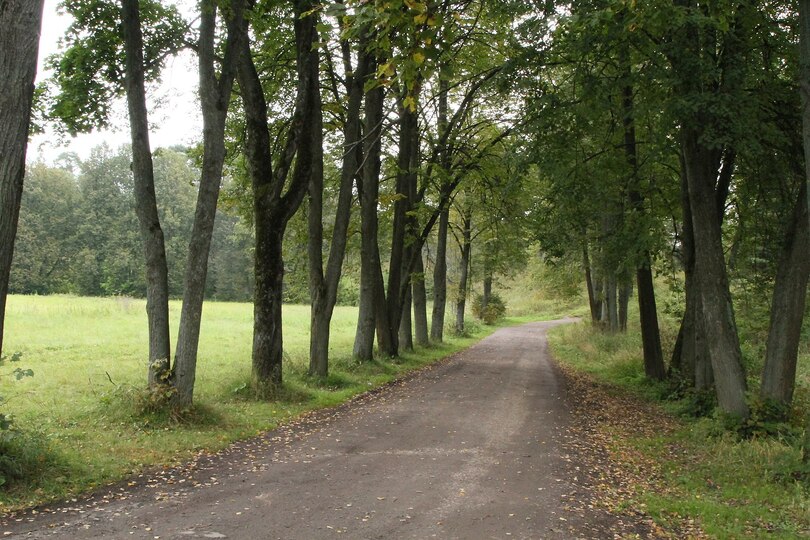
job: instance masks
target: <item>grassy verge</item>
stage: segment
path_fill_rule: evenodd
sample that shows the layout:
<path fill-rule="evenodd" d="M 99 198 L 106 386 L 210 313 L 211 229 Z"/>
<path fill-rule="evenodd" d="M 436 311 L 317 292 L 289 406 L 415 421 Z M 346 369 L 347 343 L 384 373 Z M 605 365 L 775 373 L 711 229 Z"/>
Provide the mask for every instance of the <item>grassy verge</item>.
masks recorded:
<path fill-rule="evenodd" d="M 688 415 L 691 405 L 687 399 L 671 400 L 671 387 L 649 383 L 644 377 L 641 362 L 641 346 L 638 329 L 631 327 L 628 335 L 610 336 L 594 330 L 588 324 L 558 327 L 550 334 L 550 344 L 555 356 L 566 369 L 586 376 L 600 391 L 598 430 L 610 455 L 632 479 L 620 506 L 644 511 L 666 530 L 679 532 L 672 536 L 683 537 L 702 532 L 712 538 L 796 538 L 810 535 L 810 483 L 800 464 L 799 428 L 787 426 L 777 435 L 764 435 L 744 440 L 725 431 L 717 418 L 695 418 Z M 800 364 L 804 366 L 799 376 L 799 396 L 806 392 L 808 354 L 805 348 Z M 665 342 L 674 338 L 673 324 L 666 324 L 663 330 Z M 749 372 L 757 373 L 757 367 L 749 357 Z M 751 388 L 758 388 L 757 381 L 752 381 Z"/>
<path fill-rule="evenodd" d="M 0 376 L 0 394 L 6 397 L 2 412 L 13 414 L 17 431 L 0 440 L 0 459 L 12 455 L 28 474 L 14 483 L 13 473 L 0 493 L 0 511 L 7 511 L 67 497 L 123 478 L 146 468 L 183 462 L 200 450 L 217 451 L 234 441 L 261 433 L 313 409 L 333 406 L 473 344 L 495 329 L 470 322 L 465 337 L 449 336 L 446 343 L 403 355 L 394 362 L 381 361 L 359 364 L 350 359 L 356 321 L 356 308 L 337 307 L 333 321 L 330 375 L 325 381 L 307 377 L 309 308 L 305 306 L 284 306 L 285 366 L 285 399 L 268 403 L 252 399 L 249 392 L 252 308 L 249 304 L 206 303 L 202 328 L 194 413 L 179 425 L 164 416 L 139 412 L 146 378 L 147 336 L 144 301 L 122 298 L 10 297 L 7 315 L 5 351 L 23 353 L 17 365 L 34 371 L 34 377 L 15 382 L 8 366 Z M 506 325 L 537 319 L 526 317 L 502 322 Z M 179 314 L 179 303 L 171 303 L 173 319 Z"/>

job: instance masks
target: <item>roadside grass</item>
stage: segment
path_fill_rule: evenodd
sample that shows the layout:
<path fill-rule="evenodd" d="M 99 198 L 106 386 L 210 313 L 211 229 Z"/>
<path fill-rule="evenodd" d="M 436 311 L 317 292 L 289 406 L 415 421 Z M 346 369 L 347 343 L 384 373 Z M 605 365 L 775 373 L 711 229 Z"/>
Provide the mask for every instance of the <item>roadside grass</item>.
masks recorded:
<path fill-rule="evenodd" d="M 798 379 L 798 406 L 792 422 L 770 434 L 764 433 L 772 426 L 763 426 L 747 440 L 725 430 L 721 417 L 696 418 L 687 414 L 694 408 L 688 397 L 675 399 L 672 386 L 650 382 L 644 378 L 639 330 L 632 313 L 629 333 L 612 337 L 584 323 L 557 327 L 550 332 L 549 341 L 555 357 L 563 365 L 583 373 L 607 387 L 609 394 L 620 401 L 625 394 L 644 400 L 648 413 L 661 419 L 661 425 L 675 425 L 674 429 L 664 429 L 652 434 L 633 429 L 633 420 L 610 419 L 601 427 L 610 442 L 608 451 L 625 466 L 637 470 L 653 462 L 658 470 L 641 470 L 640 475 L 659 478 L 651 488 L 637 493 L 625 504 L 645 510 L 656 522 L 670 530 L 676 530 L 684 520 L 694 520 L 708 536 L 716 538 L 796 538 L 810 535 L 810 472 L 801 465 L 801 434 L 810 379 L 810 352 L 804 339 Z M 761 368 L 752 352 L 759 344 L 744 343 L 752 389 L 758 389 L 757 375 Z M 676 320 L 664 317 L 662 323 L 665 357 L 671 350 L 677 328 Z M 740 322 L 742 334 L 754 325 L 744 320 Z M 633 452 L 643 455 L 643 461 L 632 463 Z"/>
<path fill-rule="evenodd" d="M 24 465 L 28 475 L 16 482 L 12 476 L 0 492 L 0 513 L 69 497 L 121 479 L 151 467 L 173 465 L 187 460 L 201 450 L 216 452 L 236 440 L 260 434 L 313 409 L 330 407 L 467 347 L 494 331 L 498 327 L 486 327 L 470 319 L 464 337 L 447 334 L 445 343 L 403 354 L 399 359 L 357 363 L 351 357 L 357 308 L 336 307 L 332 328 L 330 375 L 324 380 L 308 377 L 309 306 L 284 306 L 285 396 L 277 401 L 255 401 L 250 392 L 250 358 L 252 338 L 252 306 L 248 304 L 207 302 L 204 309 L 193 412 L 179 422 L 162 412 L 144 412 L 147 347 L 145 301 L 128 298 L 87 298 L 68 296 L 10 296 L 7 310 L 5 351 L 23 353 L 18 366 L 35 371 L 33 377 L 15 381 L 8 367 L 0 376 L 0 395 L 7 397 L 2 411 L 13 416 L 15 424 L 7 439 L 0 440 L 0 455 L 16 457 L 16 465 Z M 180 302 L 171 302 L 171 316 L 176 325 Z M 505 319 L 499 327 L 537 318 Z"/>

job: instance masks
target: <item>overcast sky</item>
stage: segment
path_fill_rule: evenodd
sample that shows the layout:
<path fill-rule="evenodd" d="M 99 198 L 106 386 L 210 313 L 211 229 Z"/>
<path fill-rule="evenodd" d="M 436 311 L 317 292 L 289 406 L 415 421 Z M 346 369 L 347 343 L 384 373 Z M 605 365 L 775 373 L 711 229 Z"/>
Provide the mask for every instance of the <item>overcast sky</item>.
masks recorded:
<path fill-rule="evenodd" d="M 195 57 L 186 53 L 168 62 L 161 86 L 150 93 L 149 113 L 151 126 L 150 141 L 153 148 L 178 144 L 188 144 L 198 140 L 202 127 L 198 102 L 196 97 L 197 81 Z M 112 129 L 61 140 L 52 127 L 46 128 L 46 133 L 32 137 L 27 153 L 29 162 L 39 160 L 51 163 L 63 152 L 75 152 L 83 159 L 88 156 L 92 148 L 105 142 L 114 148 L 129 142 L 129 127 L 124 99 L 119 99 L 113 108 Z M 59 0 L 45 0 L 43 23 L 39 52 L 38 82 L 50 76 L 44 67 L 44 59 L 59 51 L 59 42 L 70 22 L 70 17 L 58 13 Z"/>

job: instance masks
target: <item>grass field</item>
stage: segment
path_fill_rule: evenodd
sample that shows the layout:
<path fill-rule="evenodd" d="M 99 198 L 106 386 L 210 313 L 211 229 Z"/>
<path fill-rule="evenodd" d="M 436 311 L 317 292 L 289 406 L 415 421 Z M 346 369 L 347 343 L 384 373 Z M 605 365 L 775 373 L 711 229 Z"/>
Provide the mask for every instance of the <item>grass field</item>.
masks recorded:
<path fill-rule="evenodd" d="M 644 377 L 640 336 L 634 312 L 628 334 L 611 336 L 584 324 L 557 327 L 550 334 L 550 346 L 560 362 L 608 386 L 608 394 L 618 397 L 629 395 L 647 401 L 646 411 L 660 419 L 660 428 L 651 432 L 638 431 L 624 418 L 607 419 L 600 430 L 609 443 L 608 452 L 626 468 L 646 478 L 655 478 L 654 486 L 642 490 L 624 505 L 644 509 L 660 524 L 673 527 L 687 519 L 696 522 L 711 538 L 797 538 L 810 536 L 810 471 L 801 462 L 801 437 L 810 386 L 810 320 L 806 324 L 797 377 L 796 406 L 792 423 L 784 425 L 769 425 L 754 418 L 751 437 L 742 438 L 726 430 L 723 420 L 717 417 L 694 418 L 691 414 L 692 404 L 688 398 L 674 399 L 672 385 L 652 383 Z M 740 317 L 741 330 L 750 336 L 744 345 L 752 395 L 756 395 L 762 358 L 755 352 L 761 350 L 762 338 L 752 339 L 752 322 Z M 677 322 L 662 317 L 662 334 L 666 354 L 670 353 L 677 331 Z"/>
<path fill-rule="evenodd" d="M 309 311 L 308 306 L 284 306 L 285 382 L 288 399 L 274 402 L 255 401 L 249 394 L 252 306 L 248 304 L 208 302 L 204 310 L 195 396 L 195 410 L 190 419 L 178 424 L 162 416 L 139 412 L 146 380 L 147 333 L 144 301 L 127 298 L 35 297 L 11 296 L 8 303 L 5 349 L 6 354 L 23 353 L 20 362 L 0 368 L 0 395 L 4 396 L 3 411 L 14 416 L 15 427 L 27 436 L 6 441 L 0 453 L 21 452 L 36 471 L 24 481 L 12 482 L 0 493 L 0 512 L 59 498 L 119 479 L 144 468 L 186 460 L 199 449 L 218 450 L 235 440 L 260 433 L 307 410 L 333 405 L 467 346 L 493 330 L 471 322 L 469 337 L 450 337 L 445 344 L 404 355 L 395 362 L 379 361 L 359 365 L 350 358 L 356 322 L 356 308 L 337 307 L 332 326 L 331 373 L 326 382 L 307 378 Z M 10 372 L 15 367 L 34 370 L 34 376 L 16 382 Z M 179 302 L 171 303 L 171 314 L 175 324 L 179 315 Z M 504 324 L 521 322 L 517 318 Z"/>

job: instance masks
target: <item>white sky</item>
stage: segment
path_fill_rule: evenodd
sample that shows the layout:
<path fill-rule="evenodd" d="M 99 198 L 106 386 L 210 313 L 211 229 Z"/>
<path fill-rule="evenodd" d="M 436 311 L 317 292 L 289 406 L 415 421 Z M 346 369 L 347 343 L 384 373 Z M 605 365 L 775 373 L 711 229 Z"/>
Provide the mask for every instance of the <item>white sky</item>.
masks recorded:
<path fill-rule="evenodd" d="M 148 89 L 150 101 L 149 110 L 151 126 L 150 141 L 153 149 L 174 144 L 189 144 L 201 139 L 202 123 L 196 91 L 198 82 L 196 59 L 191 53 L 185 52 L 169 61 L 164 72 L 162 84 L 157 88 Z M 112 129 L 61 140 L 52 127 L 47 125 L 45 133 L 32 137 L 27 152 L 28 162 L 41 160 L 51 164 L 62 152 L 75 152 L 83 159 L 87 158 L 92 148 L 106 142 L 109 146 L 116 147 L 129 142 L 129 127 L 124 98 L 115 101 L 110 122 Z M 44 59 L 59 51 L 59 41 L 70 23 L 70 17 L 58 13 L 59 0 L 45 0 L 42 32 L 40 41 L 37 80 L 41 81 L 50 75 L 44 68 Z"/>

